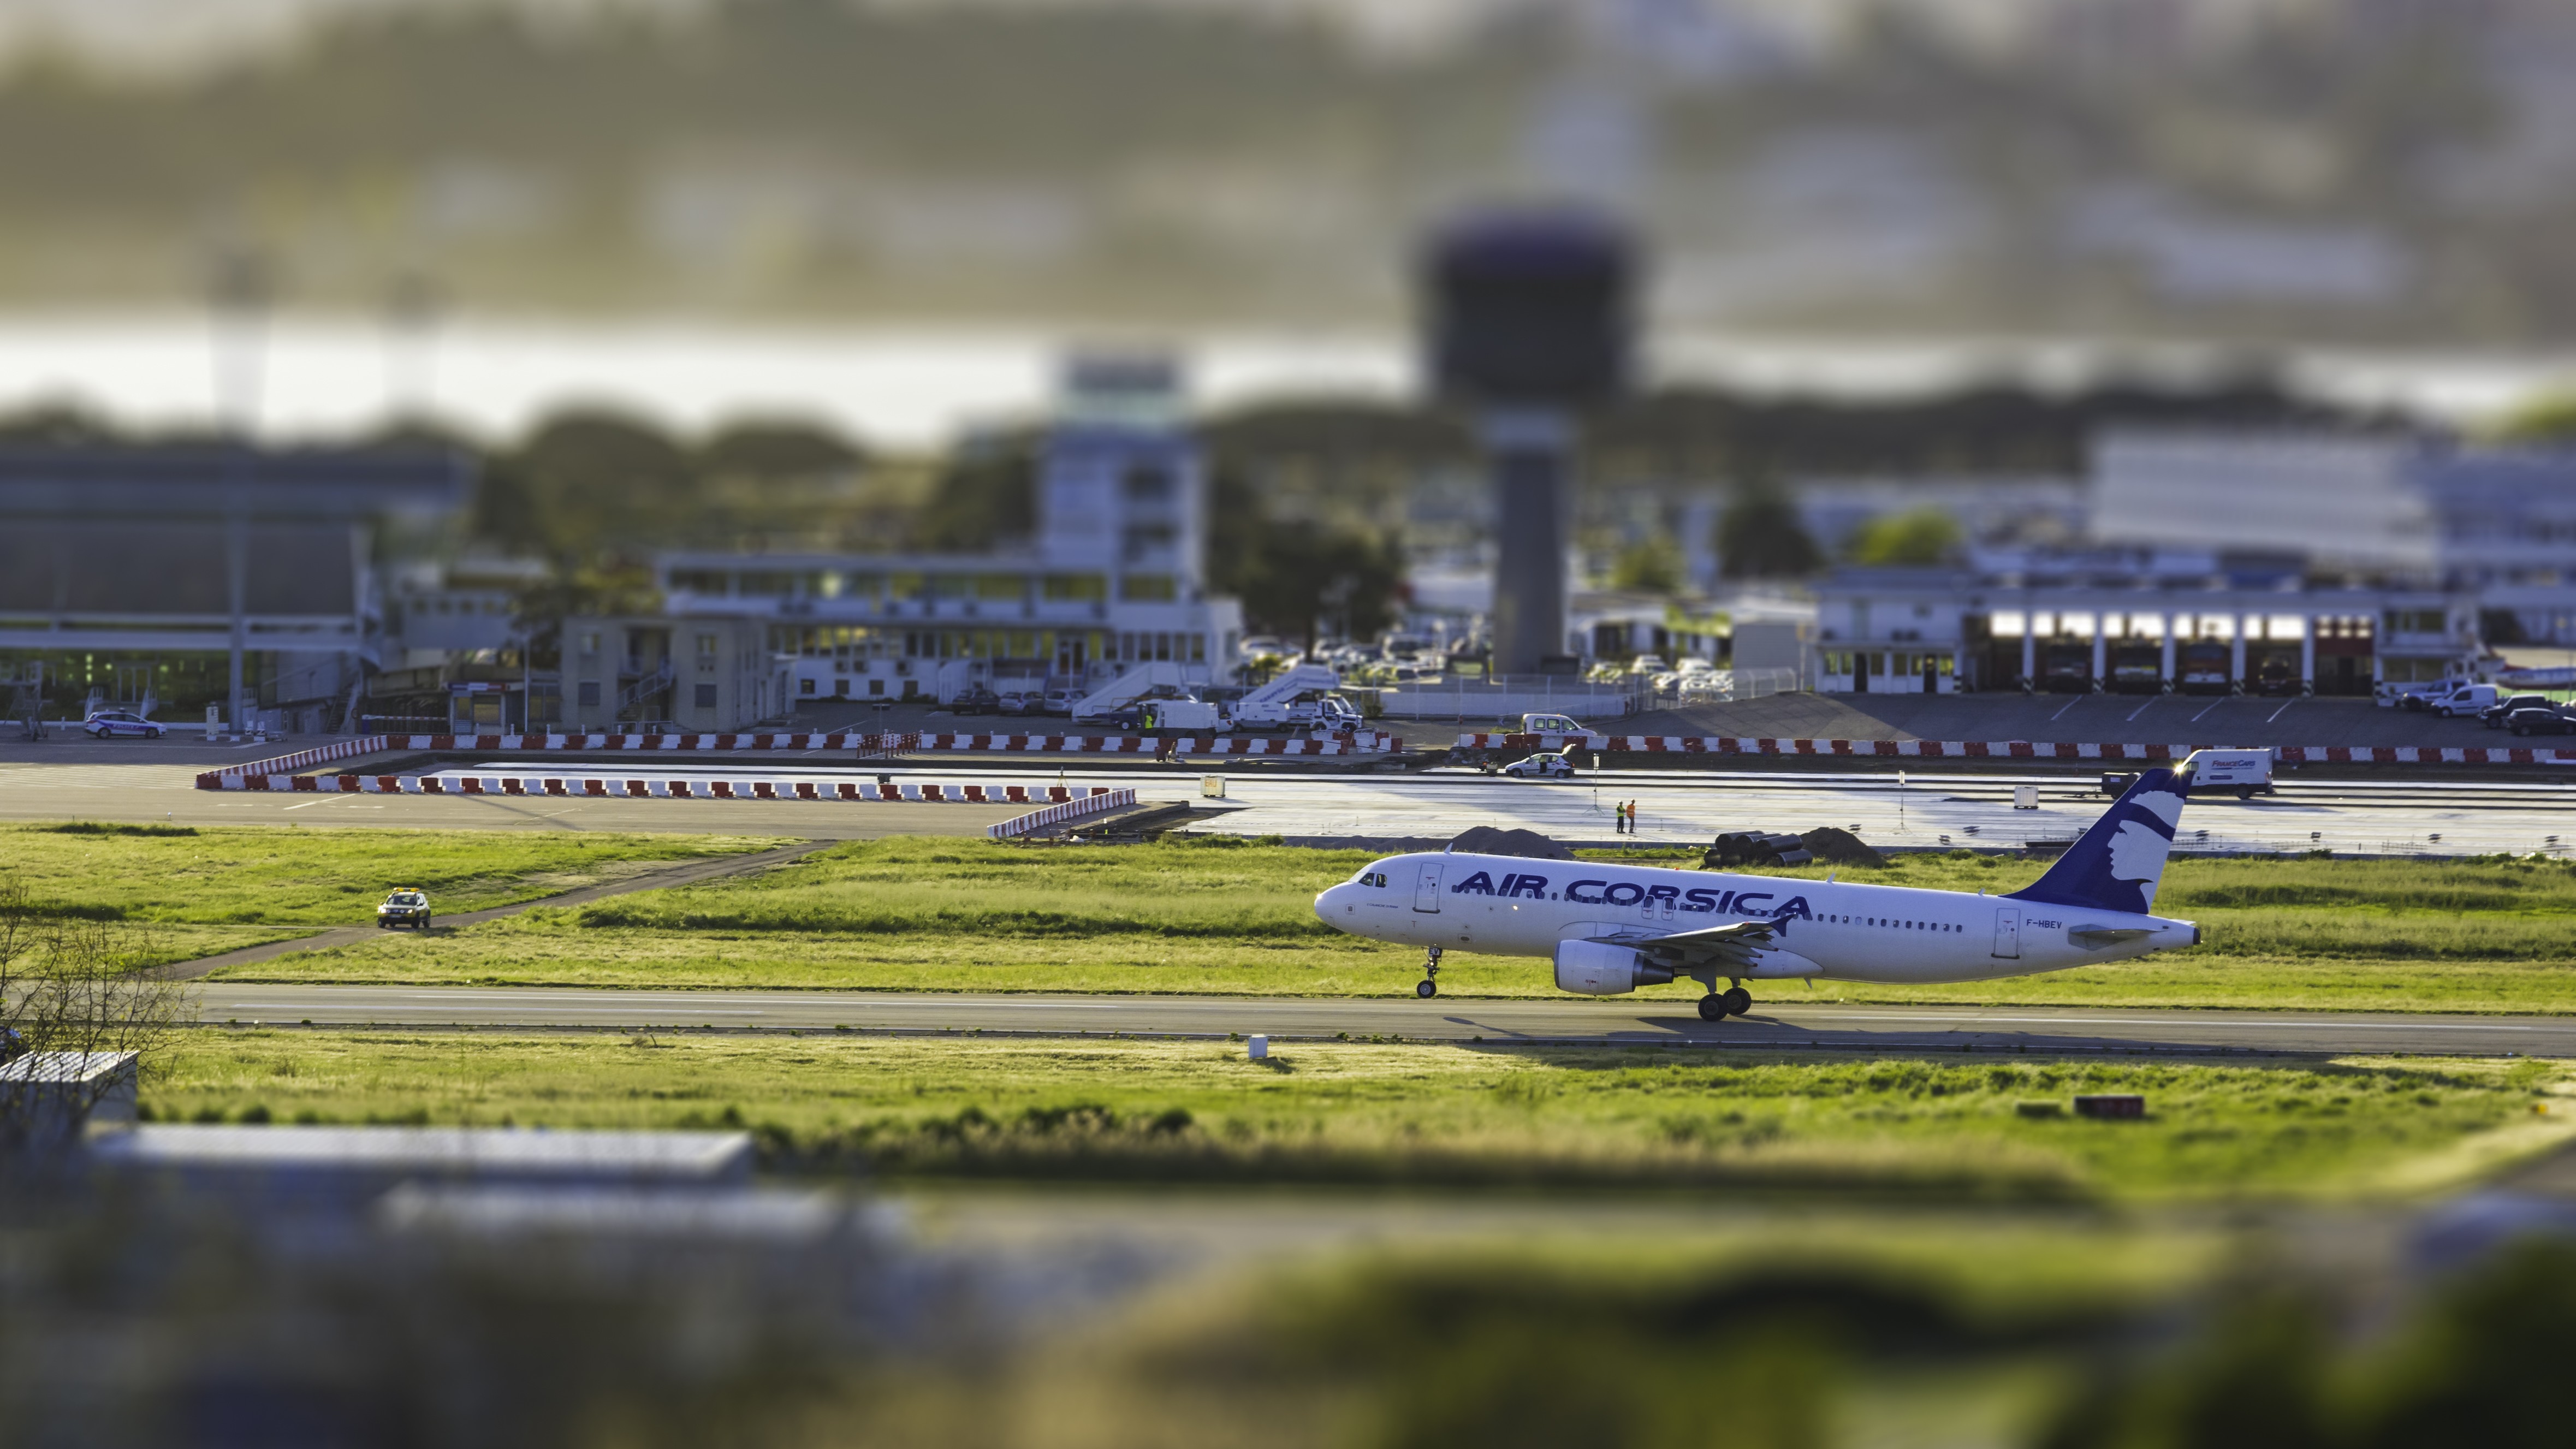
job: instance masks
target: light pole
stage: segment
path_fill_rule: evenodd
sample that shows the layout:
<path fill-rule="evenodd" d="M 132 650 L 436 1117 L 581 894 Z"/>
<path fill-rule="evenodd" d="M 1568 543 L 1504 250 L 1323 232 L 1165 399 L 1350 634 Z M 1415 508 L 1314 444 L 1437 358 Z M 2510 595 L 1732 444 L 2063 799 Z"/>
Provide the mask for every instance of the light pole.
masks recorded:
<path fill-rule="evenodd" d="M 225 562 L 229 619 L 227 721 L 233 736 L 244 735 L 244 669 L 247 640 L 247 581 L 250 514 L 262 372 L 263 329 L 274 283 L 266 259 L 251 248 L 228 246 L 216 254 L 209 277 L 210 345 L 218 428 L 227 438 L 227 496 L 225 511 Z"/>

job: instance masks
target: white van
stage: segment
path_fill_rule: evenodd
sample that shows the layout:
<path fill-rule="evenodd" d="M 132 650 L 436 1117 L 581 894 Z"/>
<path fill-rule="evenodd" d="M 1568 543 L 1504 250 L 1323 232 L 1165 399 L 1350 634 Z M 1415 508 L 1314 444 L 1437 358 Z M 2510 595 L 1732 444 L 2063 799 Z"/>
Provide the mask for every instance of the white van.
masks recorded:
<path fill-rule="evenodd" d="M 2427 697 L 2424 707 L 2427 711 L 2448 718 L 2473 716 L 2498 702 L 2501 692 L 2496 685 L 2461 683 L 2440 694 Z"/>
<path fill-rule="evenodd" d="M 2272 751 L 2265 749 L 2206 749 L 2193 752 L 2185 762 L 2182 771 L 2188 777 L 2189 793 L 2194 797 L 2232 791 L 2241 800 L 2257 794 L 2274 794 Z"/>

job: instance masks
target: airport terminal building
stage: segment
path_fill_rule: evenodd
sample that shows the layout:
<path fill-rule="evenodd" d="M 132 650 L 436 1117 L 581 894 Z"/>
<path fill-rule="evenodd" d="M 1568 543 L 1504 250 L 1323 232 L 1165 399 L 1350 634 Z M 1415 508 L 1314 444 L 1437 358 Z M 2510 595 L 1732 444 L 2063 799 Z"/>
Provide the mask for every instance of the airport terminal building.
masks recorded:
<path fill-rule="evenodd" d="M 1974 548 L 1960 568 L 1846 568 L 1821 583 L 1810 673 L 1820 691 L 1909 693 L 2002 690 L 2368 695 L 2379 681 L 2417 682 L 2470 675 L 2498 644 L 2576 647 L 2576 457 L 2561 454 L 2445 451 L 2405 438 L 2147 434 L 2110 436 L 2097 447 L 2087 487 L 2087 543 Z"/>
<path fill-rule="evenodd" d="M 1207 592 L 1203 566 L 1205 490 L 1202 458 L 1179 417 L 1175 372 L 1161 361 L 1091 358 L 1071 364 L 1064 411 L 1042 442 L 1036 482 L 1036 536 L 1023 546 L 981 555 L 669 553 L 657 563 L 673 630 L 686 633 L 694 620 L 749 620 L 764 623 L 768 648 L 789 660 L 788 706 L 822 699 L 952 699 L 971 687 L 1091 686 L 1146 661 L 1176 664 L 1193 683 L 1224 679 L 1234 662 L 1243 627 L 1239 602 Z"/>
<path fill-rule="evenodd" d="M 338 727 L 390 650 L 382 560 L 413 533 L 433 533 L 463 509 L 473 489 L 473 467 L 461 454 L 424 450 L 272 449 L 220 445 L 21 447 L 0 450 L 0 679 L 22 684 L 50 716 L 78 718 L 83 704 L 156 710 L 173 723 L 208 708 L 295 731 Z"/>

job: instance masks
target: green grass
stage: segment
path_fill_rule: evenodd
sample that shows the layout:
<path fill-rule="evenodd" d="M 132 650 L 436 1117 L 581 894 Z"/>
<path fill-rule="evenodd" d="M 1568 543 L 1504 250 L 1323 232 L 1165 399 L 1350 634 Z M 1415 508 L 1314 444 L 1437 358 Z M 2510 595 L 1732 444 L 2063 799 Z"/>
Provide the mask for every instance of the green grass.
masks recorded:
<path fill-rule="evenodd" d="M 450 832 L 370 829 L 208 828 L 77 824 L 0 827 L 0 878 L 23 882 L 35 911 L 156 925 L 324 927 L 367 923 L 386 892 L 399 884 L 424 888 L 440 913 L 466 912 L 533 899 L 670 862 L 770 848 L 775 840 L 689 835 Z"/>
<path fill-rule="evenodd" d="M 1346 937 L 1312 917 L 1311 895 L 1356 871 L 1368 855 L 1216 841 L 1070 849 L 911 839 L 849 843 L 764 875 L 526 915 L 461 932 L 426 952 L 397 941 L 279 959 L 235 973 L 253 979 L 987 991 L 1083 991 L 1403 996 L 1417 977 L 1415 951 Z M 2158 899 L 2159 911 L 2201 921 L 2209 944 L 2116 965 L 1981 983 L 1913 987 L 1834 982 L 1767 987 L 1772 1000 L 2544 1012 L 2576 1011 L 2576 864 L 2519 860 L 2424 862 L 2298 859 L 2177 860 Z M 1964 855 L 1902 857 L 1887 870 L 1844 870 L 1844 877 L 1957 889 L 2014 890 L 2038 876 L 2040 863 Z M 1462 996 L 1549 995 L 1554 988 L 1541 961 L 1452 953 L 1444 966 L 1443 990 Z M 1685 982 L 1642 994 L 1681 999 L 1698 990 Z M 1817 879 L 1821 867 L 1779 873 Z"/>
<path fill-rule="evenodd" d="M 1267 1064 L 1228 1044 L 792 1035 L 445 1035 L 205 1030 L 167 1051 L 146 1090 L 146 1106 L 160 1120 L 397 1121 L 596 1127 L 753 1126 L 777 1163 L 863 1163 L 882 1173 L 1142 1179 L 1903 1188 L 1969 1197 L 2322 1191 L 2358 1187 L 2494 1129 L 2531 1131 L 2534 1095 L 2555 1085 L 2555 1066 L 2369 1061 L 2273 1066 L 2001 1059 L 1820 1060 L 1651 1049 L 1589 1050 L 1339 1043 L 1287 1045 Z M 2136 1124 L 2022 1116 L 2020 1105 L 2087 1091 L 2144 1091 L 2153 1116 Z"/>

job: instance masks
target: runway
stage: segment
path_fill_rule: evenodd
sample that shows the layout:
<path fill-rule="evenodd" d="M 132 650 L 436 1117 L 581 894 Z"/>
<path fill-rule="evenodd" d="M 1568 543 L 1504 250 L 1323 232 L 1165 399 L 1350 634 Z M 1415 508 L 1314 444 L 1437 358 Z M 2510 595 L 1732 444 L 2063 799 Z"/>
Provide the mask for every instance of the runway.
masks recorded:
<path fill-rule="evenodd" d="M 1463 770 L 1349 772 L 1238 764 L 1106 769 L 921 758 L 851 765 L 844 756 L 753 763 L 656 762 L 654 776 L 738 780 L 848 777 L 1134 786 L 1145 804 L 1189 803 L 1202 811 L 1185 828 L 1210 833 L 1312 840 L 1445 840 L 1477 824 L 1535 829 L 1565 843 L 1699 845 L 1725 830 L 1797 831 L 1837 825 L 1882 848 L 2009 848 L 2076 837 L 2107 805 L 2088 775 L 2032 771 L 1835 773 L 1770 769 L 1605 770 L 1566 784 L 1498 779 Z M 551 829 L 710 832 L 840 839 L 900 834 L 974 835 L 1019 811 L 1016 807 L 938 804 L 212 792 L 193 788 L 198 762 L 114 761 L 92 746 L 73 763 L 0 762 L 0 819 L 166 820 L 182 824 L 366 825 L 442 829 Z M 2576 849 L 2576 780 L 2312 779 L 2283 775 L 2277 797 L 2195 799 L 2185 812 L 2178 848 L 2205 853 L 2332 851 L 2347 855 L 2565 854 Z M 644 766 L 551 763 L 546 775 L 627 778 Z M 1640 803 L 1637 836 L 1614 834 L 1612 806 L 1630 798 Z M 449 778 L 527 764 L 494 760 L 433 771 Z M 2011 791 L 2023 783 L 2038 787 L 2038 809 L 2014 810 Z M 1209 778 L 1224 782 L 1221 801 L 1202 793 Z"/>
<path fill-rule="evenodd" d="M 1574 1044 L 1892 1051 L 2115 1052 L 2576 1056 L 2576 1018 L 2229 1012 L 2116 1008 L 1847 1006 L 1758 1001 L 1751 1015 L 1718 1023 L 1702 1022 L 1689 1000 L 1264 998 L 786 992 L 661 992 L 560 988 L 244 985 L 209 982 L 196 991 L 207 1024 L 768 1031 L 974 1032 L 1052 1037 L 1130 1036 L 1217 1039 L 1260 1033 L 1282 1041 L 1380 1038 L 1492 1045 Z"/>
<path fill-rule="evenodd" d="M 1204 833 L 1334 840 L 1446 840 L 1475 825 L 1533 829 L 1566 843 L 1703 845 L 1720 831 L 1752 829 L 1793 833 L 1835 825 L 1886 848 L 2020 848 L 2030 841 L 2071 841 L 2108 806 L 2094 776 L 2018 771 L 1963 773 L 1605 770 L 1563 784 L 1501 779 L 1462 769 L 1356 774 L 1191 766 L 1156 772 L 908 762 L 859 768 L 679 764 L 652 771 L 660 777 L 736 781 L 886 774 L 1005 783 L 1125 784 L 1145 803 L 1186 803 L 1218 810 L 1187 827 Z M 2576 783 L 2285 780 L 2275 797 L 2194 799 L 2184 813 L 2178 849 L 2214 853 L 2332 851 L 2369 855 L 2562 854 L 2576 849 Z M 571 765 L 545 771 L 565 777 L 631 777 L 636 767 Z M 1631 838 L 1614 833 L 1612 807 L 1631 798 L 1639 803 L 1638 832 Z M 496 760 L 433 772 L 449 779 L 500 768 Z M 2038 809 L 2013 808 L 2017 785 L 2038 786 Z M 1208 777 L 1224 781 L 1221 804 L 1202 793 Z"/>

